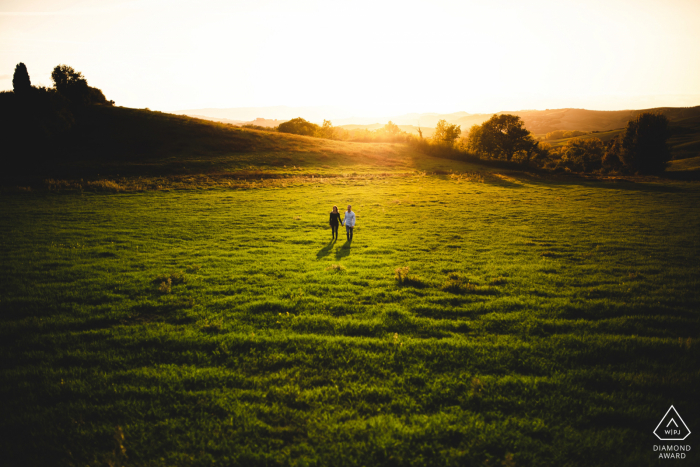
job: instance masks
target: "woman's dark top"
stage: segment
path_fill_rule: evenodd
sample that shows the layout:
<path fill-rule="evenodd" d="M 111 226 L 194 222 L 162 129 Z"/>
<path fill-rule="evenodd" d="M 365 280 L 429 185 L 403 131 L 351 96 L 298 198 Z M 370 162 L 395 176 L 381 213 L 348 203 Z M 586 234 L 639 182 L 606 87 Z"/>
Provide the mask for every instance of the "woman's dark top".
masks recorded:
<path fill-rule="evenodd" d="M 339 225 L 340 221 L 340 213 L 331 212 L 330 215 L 330 224 L 333 225 Z"/>

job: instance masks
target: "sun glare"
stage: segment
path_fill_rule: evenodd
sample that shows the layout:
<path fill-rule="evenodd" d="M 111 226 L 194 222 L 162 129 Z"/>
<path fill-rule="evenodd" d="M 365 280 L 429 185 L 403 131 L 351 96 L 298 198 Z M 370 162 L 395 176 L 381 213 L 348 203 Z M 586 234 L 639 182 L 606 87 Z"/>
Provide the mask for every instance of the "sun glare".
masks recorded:
<path fill-rule="evenodd" d="M 34 83 L 50 85 L 49 71 L 59 62 L 79 68 L 120 105 L 171 110 L 206 107 L 299 106 L 337 106 L 339 115 L 385 115 L 400 112 L 492 112 L 507 109 L 578 107 L 597 109 L 645 107 L 649 102 L 670 105 L 697 105 L 700 91 L 696 78 L 700 73 L 700 37 L 694 22 L 700 15 L 700 3 L 685 0 L 632 2 L 624 0 L 575 2 L 541 1 L 453 2 L 449 1 L 373 2 L 270 1 L 248 2 L 207 1 L 194 3 L 153 0 L 53 2 L 45 1 L 5 2 L 0 15 L 0 87 L 11 89 L 10 73 L 19 61 L 26 63 Z"/>

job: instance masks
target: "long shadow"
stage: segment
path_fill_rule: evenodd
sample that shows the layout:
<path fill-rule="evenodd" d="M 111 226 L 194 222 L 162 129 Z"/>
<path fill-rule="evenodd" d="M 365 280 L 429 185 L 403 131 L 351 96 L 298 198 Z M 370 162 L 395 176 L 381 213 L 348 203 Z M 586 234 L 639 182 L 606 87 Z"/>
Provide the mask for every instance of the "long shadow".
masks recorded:
<path fill-rule="evenodd" d="M 341 247 L 337 249 L 335 255 L 336 259 L 340 259 L 346 257 L 350 255 L 351 245 L 352 244 L 350 241 L 346 241 Z"/>
<path fill-rule="evenodd" d="M 579 179 L 578 179 L 549 179 L 532 183 L 532 185 L 565 186 L 575 186 L 626 191 L 673 193 L 688 191 L 688 188 L 663 184 L 672 182 L 672 180 L 660 178 L 654 181 L 648 180 L 641 180 L 635 181 L 622 179 L 622 180 Z"/>
<path fill-rule="evenodd" d="M 532 168 L 520 170 L 503 167 L 499 173 L 516 179 L 517 183 L 489 174 L 483 178 L 483 183 L 490 185 L 513 189 L 531 186 L 584 186 L 594 188 L 647 192 L 665 192 L 669 193 L 689 191 L 694 188 L 682 187 L 667 184 L 675 181 L 700 180 L 700 170 L 694 171 L 685 171 L 694 173 L 666 172 L 657 177 L 653 176 L 635 178 L 606 179 L 590 175 L 573 173 L 569 174 L 563 173 L 554 173 L 541 169 Z"/>
<path fill-rule="evenodd" d="M 320 250 L 318 252 L 316 256 L 318 260 L 319 259 L 329 255 L 336 240 L 334 239 L 333 239 L 325 246 Z"/>

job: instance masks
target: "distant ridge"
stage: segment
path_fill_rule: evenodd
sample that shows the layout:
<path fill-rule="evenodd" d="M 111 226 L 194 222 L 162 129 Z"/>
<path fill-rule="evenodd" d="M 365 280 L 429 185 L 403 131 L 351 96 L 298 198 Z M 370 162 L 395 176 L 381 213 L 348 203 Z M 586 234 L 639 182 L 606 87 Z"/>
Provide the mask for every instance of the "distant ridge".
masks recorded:
<path fill-rule="evenodd" d="M 233 108 L 227 109 L 196 109 L 177 111 L 172 113 L 185 115 L 233 124 L 254 123 L 255 119 L 276 120 L 288 120 L 292 118 L 301 117 L 316 123 L 321 123 L 325 119 L 329 119 L 337 126 L 370 127 L 391 121 L 398 125 L 409 125 L 415 127 L 434 128 L 439 120 L 443 119 L 451 123 L 461 125 L 462 130 L 468 130 L 473 124 L 480 124 L 489 119 L 493 114 L 471 114 L 464 111 L 444 114 L 436 113 L 412 113 L 383 117 L 335 117 L 343 114 L 343 110 L 335 107 L 297 107 L 278 106 L 272 107 Z M 630 119 L 645 111 L 659 112 L 667 116 L 672 123 L 681 123 L 690 119 L 700 119 L 700 107 L 664 107 L 635 110 L 604 111 L 570 108 L 539 110 L 502 111 L 497 114 L 507 113 L 521 116 L 527 129 L 536 135 L 558 130 L 607 131 L 624 127 Z"/>

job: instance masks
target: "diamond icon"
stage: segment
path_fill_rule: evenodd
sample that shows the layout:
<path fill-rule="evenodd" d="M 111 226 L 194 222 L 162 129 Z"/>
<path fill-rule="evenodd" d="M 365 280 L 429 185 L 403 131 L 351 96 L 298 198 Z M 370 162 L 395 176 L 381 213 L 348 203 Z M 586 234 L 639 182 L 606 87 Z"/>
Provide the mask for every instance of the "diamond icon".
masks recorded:
<path fill-rule="evenodd" d="M 672 404 L 653 432 L 659 440 L 672 441 L 678 441 L 685 440 L 691 433 L 689 429 L 678 413 L 674 406 Z"/>

